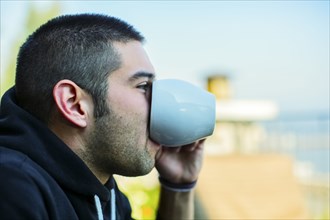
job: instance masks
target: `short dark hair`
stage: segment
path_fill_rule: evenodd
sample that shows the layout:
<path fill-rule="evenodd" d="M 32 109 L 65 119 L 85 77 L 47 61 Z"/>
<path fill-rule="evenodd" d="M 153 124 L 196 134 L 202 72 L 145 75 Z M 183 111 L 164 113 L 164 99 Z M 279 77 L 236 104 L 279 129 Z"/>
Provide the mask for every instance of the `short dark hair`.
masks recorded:
<path fill-rule="evenodd" d="M 92 96 L 95 107 L 94 110 L 94 117 L 99 117 L 107 113 L 106 94 L 108 86 L 107 79 L 110 73 L 119 68 L 121 64 L 121 60 L 119 55 L 113 46 L 113 42 L 121 42 L 125 43 L 135 40 L 140 42 L 144 42 L 144 37 L 130 25 L 123 21 L 110 16 L 97 14 L 78 14 L 76 15 L 64 15 L 53 19 L 41 26 L 31 35 L 27 39 L 20 49 L 17 60 L 15 89 L 18 102 L 22 107 L 46 123 L 48 123 L 54 102 L 52 95 L 53 88 L 57 82 L 63 79 L 68 79 L 73 81 Z"/>

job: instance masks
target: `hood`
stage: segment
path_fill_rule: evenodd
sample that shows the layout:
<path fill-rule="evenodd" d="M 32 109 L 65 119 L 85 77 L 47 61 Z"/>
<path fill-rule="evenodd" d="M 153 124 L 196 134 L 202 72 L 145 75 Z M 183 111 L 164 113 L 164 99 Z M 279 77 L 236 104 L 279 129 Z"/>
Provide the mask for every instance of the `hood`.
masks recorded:
<path fill-rule="evenodd" d="M 42 122 L 19 106 L 17 104 L 15 96 L 15 88 L 13 87 L 5 93 L 1 100 L 0 111 L 0 146 L 12 149 L 23 153 L 49 173 L 59 184 L 63 188 L 86 196 L 90 196 L 94 197 L 95 193 L 102 201 L 108 201 L 110 197 L 110 192 L 94 175 L 81 159 L 60 139 Z"/>

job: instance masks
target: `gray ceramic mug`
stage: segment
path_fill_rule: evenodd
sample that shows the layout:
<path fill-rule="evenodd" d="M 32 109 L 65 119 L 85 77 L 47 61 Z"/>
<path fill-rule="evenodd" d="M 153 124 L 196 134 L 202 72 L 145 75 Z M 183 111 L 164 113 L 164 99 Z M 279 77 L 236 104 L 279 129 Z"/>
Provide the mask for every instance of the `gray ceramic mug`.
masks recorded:
<path fill-rule="evenodd" d="M 153 82 L 152 89 L 149 132 L 152 140 L 164 146 L 172 147 L 186 145 L 209 136 L 213 133 L 215 125 L 215 118 L 216 114 L 215 109 L 215 96 L 212 94 L 190 83 L 181 80 L 171 79 L 167 79 L 163 80 L 157 80 Z"/>

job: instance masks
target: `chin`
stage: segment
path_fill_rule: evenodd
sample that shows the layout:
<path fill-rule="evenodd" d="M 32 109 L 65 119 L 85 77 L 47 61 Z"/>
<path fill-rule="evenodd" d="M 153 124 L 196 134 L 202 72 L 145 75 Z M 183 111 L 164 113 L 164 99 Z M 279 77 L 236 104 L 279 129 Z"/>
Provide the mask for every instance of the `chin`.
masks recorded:
<path fill-rule="evenodd" d="M 124 172 L 117 175 L 120 175 L 128 177 L 134 177 L 143 176 L 148 174 L 152 171 L 153 167 L 150 169 L 137 170 L 130 172 Z"/>
<path fill-rule="evenodd" d="M 154 160 L 153 163 L 149 163 L 147 164 L 149 165 L 145 164 L 142 166 L 137 170 L 135 170 L 134 175 L 135 176 L 143 176 L 148 174 L 153 170 L 155 163 L 154 165 Z"/>

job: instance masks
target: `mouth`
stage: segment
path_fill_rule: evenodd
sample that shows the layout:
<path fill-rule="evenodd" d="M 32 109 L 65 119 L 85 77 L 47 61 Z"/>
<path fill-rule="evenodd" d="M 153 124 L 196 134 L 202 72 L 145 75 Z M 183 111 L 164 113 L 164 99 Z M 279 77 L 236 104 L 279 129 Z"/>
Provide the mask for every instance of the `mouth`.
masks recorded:
<path fill-rule="evenodd" d="M 158 146 L 156 147 L 161 147 L 161 145 L 160 144 L 155 142 L 151 139 L 149 137 L 149 141 L 153 144 L 152 145 Z"/>
<path fill-rule="evenodd" d="M 148 140 L 150 144 L 151 142 L 151 146 L 159 149 L 160 147 L 161 149 L 161 145 L 158 143 L 152 140 L 148 134 Z"/>

